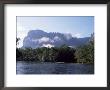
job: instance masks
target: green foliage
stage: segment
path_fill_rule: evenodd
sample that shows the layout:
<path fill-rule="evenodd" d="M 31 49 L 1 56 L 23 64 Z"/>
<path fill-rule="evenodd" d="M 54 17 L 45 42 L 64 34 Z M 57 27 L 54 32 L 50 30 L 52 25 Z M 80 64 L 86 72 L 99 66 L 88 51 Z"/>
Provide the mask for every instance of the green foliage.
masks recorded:
<path fill-rule="evenodd" d="M 71 62 L 75 63 L 76 61 L 74 54 L 75 53 L 75 49 L 69 47 L 65 45 L 63 45 L 59 48 L 58 53 L 56 59 L 57 62 L 67 62 L 67 63 Z"/>
<path fill-rule="evenodd" d="M 16 58 L 18 59 L 22 57 L 22 54 L 18 48 L 16 50 Z"/>
<path fill-rule="evenodd" d="M 65 45 L 60 46 L 62 47 L 57 47 L 47 48 L 45 47 L 33 49 L 31 48 L 20 49 L 22 48 L 17 49 L 17 54 L 18 52 L 18 50 L 21 54 L 20 53 L 21 57 L 18 58 L 18 53 L 17 56 L 17 60 L 21 60 L 20 59 L 25 61 L 29 61 L 44 62 L 77 62 L 74 60 L 76 60 L 74 55 L 75 51 L 74 49 L 69 47 Z"/>
<path fill-rule="evenodd" d="M 76 50 L 75 55 L 78 63 L 94 63 L 94 41 L 93 36 L 92 34 L 92 39 L 90 39 L 89 43 L 83 46 L 78 47 Z"/>

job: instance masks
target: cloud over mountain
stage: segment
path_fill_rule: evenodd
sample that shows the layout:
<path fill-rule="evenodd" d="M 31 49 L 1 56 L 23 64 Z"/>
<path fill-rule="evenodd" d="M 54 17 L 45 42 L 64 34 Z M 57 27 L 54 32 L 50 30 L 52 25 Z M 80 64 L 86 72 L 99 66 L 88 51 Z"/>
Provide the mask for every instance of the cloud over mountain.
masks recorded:
<path fill-rule="evenodd" d="M 61 33 L 55 32 L 50 32 L 48 33 L 42 30 L 31 30 L 31 32 L 30 30 L 25 38 L 24 37 L 23 44 L 23 48 L 29 47 L 33 48 L 42 47 L 58 47 L 64 44 L 68 45 L 69 46 L 74 47 L 87 43 L 89 41 L 90 37 L 80 38 L 72 37 L 72 35 L 70 34 Z"/>

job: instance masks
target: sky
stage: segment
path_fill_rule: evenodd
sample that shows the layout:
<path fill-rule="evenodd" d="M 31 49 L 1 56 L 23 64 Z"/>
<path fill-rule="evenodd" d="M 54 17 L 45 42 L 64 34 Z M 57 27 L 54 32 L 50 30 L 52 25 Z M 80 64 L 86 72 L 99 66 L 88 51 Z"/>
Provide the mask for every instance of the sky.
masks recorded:
<path fill-rule="evenodd" d="M 26 37 L 28 32 L 31 30 L 38 30 L 36 29 L 42 30 L 46 32 L 53 32 L 68 33 L 72 34 L 73 37 L 81 38 L 85 37 L 89 37 L 91 34 L 92 33 L 94 32 L 94 16 L 17 16 L 16 18 L 17 22 L 16 20 L 17 24 L 17 37 L 21 38 L 20 39 L 19 46 L 21 47 L 23 45 L 23 41 L 24 37 Z"/>

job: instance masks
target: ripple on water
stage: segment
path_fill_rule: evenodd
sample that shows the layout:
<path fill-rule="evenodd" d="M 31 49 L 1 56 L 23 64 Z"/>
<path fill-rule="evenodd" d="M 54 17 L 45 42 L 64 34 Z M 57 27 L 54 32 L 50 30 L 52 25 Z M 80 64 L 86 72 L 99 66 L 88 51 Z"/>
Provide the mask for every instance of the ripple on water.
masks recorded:
<path fill-rule="evenodd" d="M 19 74 L 94 74 L 94 65 L 88 64 L 80 64 L 66 63 L 42 63 L 30 62 L 18 61 L 17 64 L 16 69 L 16 73 Z"/>

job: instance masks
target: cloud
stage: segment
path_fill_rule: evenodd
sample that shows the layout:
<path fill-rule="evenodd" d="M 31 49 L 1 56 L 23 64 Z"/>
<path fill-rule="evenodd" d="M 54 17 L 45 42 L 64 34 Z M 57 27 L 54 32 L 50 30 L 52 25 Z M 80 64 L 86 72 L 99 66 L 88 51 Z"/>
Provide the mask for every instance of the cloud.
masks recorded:
<path fill-rule="evenodd" d="M 55 35 L 54 40 L 57 41 L 61 40 L 57 35 L 56 37 Z"/>
<path fill-rule="evenodd" d="M 50 47 L 48 48 L 54 47 L 54 45 L 48 44 L 43 44 L 42 47 Z"/>
<path fill-rule="evenodd" d="M 28 30 L 27 30 L 23 27 L 22 27 L 19 25 L 17 25 L 17 38 L 20 38 L 19 43 L 17 46 L 18 47 L 22 47 L 23 45 L 23 41 L 26 36 L 28 32 Z"/>
<path fill-rule="evenodd" d="M 48 38 L 44 38 L 44 37 L 40 39 L 32 39 L 31 41 L 35 43 L 42 43 L 49 42 L 54 43 L 54 40 Z"/>
<path fill-rule="evenodd" d="M 50 41 L 51 40 L 47 37 L 43 37 L 39 39 L 39 43 L 46 42 Z"/>
<path fill-rule="evenodd" d="M 77 34 L 72 34 L 72 38 L 73 37 L 81 38 L 81 33 L 75 33 Z"/>
<path fill-rule="evenodd" d="M 30 41 L 34 42 L 38 42 L 40 40 L 38 39 L 33 39 Z"/>

